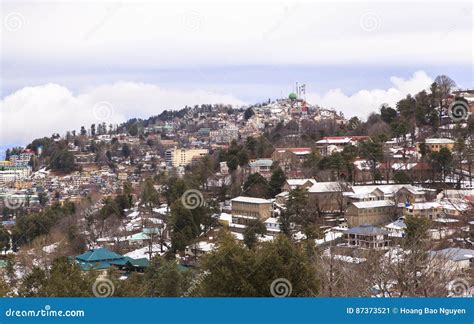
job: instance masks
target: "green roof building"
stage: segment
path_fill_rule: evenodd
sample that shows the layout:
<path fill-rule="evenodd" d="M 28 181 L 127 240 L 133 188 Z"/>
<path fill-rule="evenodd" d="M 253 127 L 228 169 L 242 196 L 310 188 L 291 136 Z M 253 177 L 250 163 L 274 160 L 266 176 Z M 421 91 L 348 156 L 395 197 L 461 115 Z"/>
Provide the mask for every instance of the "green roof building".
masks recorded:
<path fill-rule="evenodd" d="M 74 257 L 75 262 L 79 265 L 81 269 L 85 271 L 94 270 L 105 270 L 116 266 L 119 270 L 143 272 L 149 265 L 149 261 L 145 258 L 135 259 L 118 254 L 106 248 L 99 248 L 97 249 L 92 249 L 78 256 Z"/>

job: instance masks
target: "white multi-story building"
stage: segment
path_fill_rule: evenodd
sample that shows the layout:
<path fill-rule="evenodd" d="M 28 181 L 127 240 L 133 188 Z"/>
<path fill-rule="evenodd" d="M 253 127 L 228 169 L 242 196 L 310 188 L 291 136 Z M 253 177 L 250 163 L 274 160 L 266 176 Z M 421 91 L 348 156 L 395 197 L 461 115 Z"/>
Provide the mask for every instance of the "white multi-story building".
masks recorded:
<path fill-rule="evenodd" d="M 0 186 L 5 186 L 9 184 L 15 183 L 17 181 L 21 181 L 26 179 L 27 178 L 31 175 L 32 170 L 30 166 L 20 166 L 12 165 L 10 166 L 4 166 L 0 167 Z"/>
<path fill-rule="evenodd" d="M 33 151 L 29 150 L 25 150 L 19 154 L 12 155 L 9 157 L 9 161 L 13 163 L 13 165 L 18 166 L 27 166 L 33 156 L 35 155 Z"/>

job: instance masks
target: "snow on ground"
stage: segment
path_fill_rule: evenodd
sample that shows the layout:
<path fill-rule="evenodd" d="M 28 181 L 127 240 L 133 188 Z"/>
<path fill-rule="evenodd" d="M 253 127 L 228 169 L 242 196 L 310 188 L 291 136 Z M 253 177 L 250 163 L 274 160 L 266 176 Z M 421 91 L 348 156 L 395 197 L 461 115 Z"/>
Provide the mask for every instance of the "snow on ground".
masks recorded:
<path fill-rule="evenodd" d="M 315 241 L 316 245 L 320 245 L 334 240 L 343 236 L 343 233 L 339 232 L 330 231 L 326 233 L 324 238 L 322 239 L 316 239 Z"/>
<path fill-rule="evenodd" d="M 57 243 L 54 243 L 50 245 L 44 246 L 42 249 L 44 252 L 50 254 L 55 252 L 59 245 L 59 242 L 55 242 Z"/>
<path fill-rule="evenodd" d="M 273 241 L 275 237 L 271 235 L 266 235 L 262 236 L 258 236 L 258 239 L 260 242 L 264 242 Z"/>
<path fill-rule="evenodd" d="M 337 239 L 343 236 L 343 233 L 336 231 L 335 231 L 330 230 L 325 233 L 324 238 L 320 239 L 316 239 L 315 242 L 316 245 L 320 245 Z M 292 236 L 297 240 L 302 240 L 306 239 L 306 235 L 300 231 L 296 233 Z"/>
<path fill-rule="evenodd" d="M 139 211 L 134 211 L 126 216 L 129 218 L 133 218 L 132 219 L 137 217 L 140 213 Z"/>
<path fill-rule="evenodd" d="M 243 241 L 243 234 L 234 232 L 231 232 L 232 235 L 238 240 Z"/>
<path fill-rule="evenodd" d="M 162 204 L 159 208 L 153 208 L 153 212 L 158 213 L 164 215 L 166 215 L 168 212 L 168 208 L 166 204 Z"/>
<path fill-rule="evenodd" d="M 136 250 L 130 252 L 124 255 L 131 258 L 136 259 L 145 258 L 149 260 L 149 246 L 145 246 L 147 247 L 140 248 Z M 163 252 L 162 254 L 160 244 L 153 244 L 152 248 L 152 252 L 161 256 L 162 255 L 167 251 L 167 247 L 163 245 Z"/>
<path fill-rule="evenodd" d="M 345 262 L 351 263 L 355 263 L 358 264 L 366 261 L 366 259 L 364 258 L 360 258 L 348 256 L 342 255 L 334 255 L 334 259 L 339 260 Z"/>

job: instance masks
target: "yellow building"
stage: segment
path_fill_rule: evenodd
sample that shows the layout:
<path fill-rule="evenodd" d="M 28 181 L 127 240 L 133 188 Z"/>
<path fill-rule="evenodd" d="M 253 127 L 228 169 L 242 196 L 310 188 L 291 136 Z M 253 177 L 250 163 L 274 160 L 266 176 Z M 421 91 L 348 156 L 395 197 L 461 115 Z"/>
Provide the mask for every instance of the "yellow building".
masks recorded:
<path fill-rule="evenodd" d="M 240 196 L 231 200 L 231 204 L 232 222 L 234 223 L 246 225 L 252 221 L 258 219 L 262 221 L 266 220 L 271 216 L 272 212 L 272 202 L 266 199 L 249 197 Z"/>
<path fill-rule="evenodd" d="M 351 202 L 347 209 L 345 216 L 349 227 L 353 227 L 363 225 L 379 225 L 387 223 L 394 219 L 396 215 L 396 207 L 394 202 L 390 200 L 375 200 L 373 201 L 367 201 Z"/>
<path fill-rule="evenodd" d="M 174 167 L 185 166 L 191 164 L 193 160 L 201 158 L 209 154 L 207 149 L 184 149 L 186 148 L 177 149 L 176 147 L 173 149 L 167 150 L 165 154 L 165 159 L 168 164 Z"/>
<path fill-rule="evenodd" d="M 444 147 L 450 149 L 448 150 L 453 150 L 455 142 L 453 140 L 445 138 L 429 138 L 425 140 L 425 144 L 428 151 L 434 152 L 438 152 Z M 418 143 L 417 146 L 418 151 L 420 151 L 420 144 L 422 143 Z"/>
<path fill-rule="evenodd" d="M 0 160 L 0 168 L 3 167 L 8 167 L 13 166 L 13 163 L 10 161 L 4 160 Z"/>

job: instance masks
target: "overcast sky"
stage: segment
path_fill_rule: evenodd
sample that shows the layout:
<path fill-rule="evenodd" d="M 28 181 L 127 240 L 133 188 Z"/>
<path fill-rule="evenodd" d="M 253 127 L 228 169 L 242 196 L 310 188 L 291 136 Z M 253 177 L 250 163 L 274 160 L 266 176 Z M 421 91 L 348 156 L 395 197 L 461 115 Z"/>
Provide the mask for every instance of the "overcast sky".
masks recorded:
<path fill-rule="evenodd" d="M 34 138 L 73 129 L 103 121 L 117 123 L 132 117 L 147 117 L 163 110 L 204 103 L 226 103 L 242 105 L 287 95 L 296 83 L 306 83 L 308 102 L 343 111 L 347 117 L 355 115 L 365 117 L 384 103 L 393 104 L 408 93 L 416 92 L 427 87 L 438 74 L 446 74 L 452 77 L 461 88 L 473 87 L 473 50 L 472 2 L 415 2 L 400 1 L 388 3 L 372 2 L 275 2 L 255 1 L 190 3 L 176 2 L 126 1 L 118 2 L 52 1 L 17 1 L 2 1 L 1 68 L 0 147 L 28 143 Z"/>

